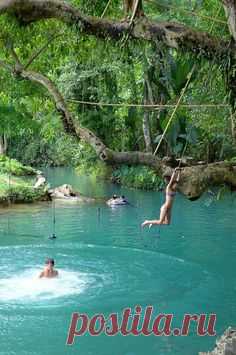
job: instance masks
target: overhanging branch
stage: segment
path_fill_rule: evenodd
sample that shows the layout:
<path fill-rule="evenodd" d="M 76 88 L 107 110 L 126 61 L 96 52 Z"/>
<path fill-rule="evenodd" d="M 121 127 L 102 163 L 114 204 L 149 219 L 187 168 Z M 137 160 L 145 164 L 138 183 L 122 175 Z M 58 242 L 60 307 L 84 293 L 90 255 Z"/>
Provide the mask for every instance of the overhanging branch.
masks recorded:
<path fill-rule="evenodd" d="M 158 175 L 162 175 L 168 168 L 164 162 L 150 153 L 136 152 L 118 152 L 110 149 L 91 131 L 86 128 L 80 126 L 73 118 L 72 114 L 68 108 L 66 102 L 54 83 L 44 75 L 37 72 L 25 70 L 13 48 L 10 50 L 14 59 L 15 59 L 15 66 L 10 65 L 0 60 L 0 65 L 5 69 L 9 71 L 14 75 L 23 79 L 35 82 L 41 85 L 47 90 L 54 101 L 63 123 L 66 132 L 84 140 L 93 148 L 100 159 L 105 160 L 109 163 L 114 164 L 145 165 L 154 168 L 158 173 Z M 180 191 L 189 198 L 192 199 L 198 198 L 206 189 L 211 183 L 220 184 L 225 183 L 236 188 L 236 167 L 224 162 L 199 166 L 195 166 L 183 169 L 180 187 Z M 16 74 L 16 65 L 18 69 Z"/>
<path fill-rule="evenodd" d="M 115 40 L 120 39 L 128 32 L 130 38 L 151 41 L 161 41 L 169 47 L 191 52 L 205 57 L 210 59 L 214 58 L 221 59 L 229 54 L 231 49 L 230 42 L 222 40 L 207 33 L 194 30 L 184 25 L 173 22 L 155 22 L 151 21 L 145 17 L 140 19 L 135 22 L 134 26 L 130 30 L 129 23 L 113 21 L 84 15 L 75 7 L 64 1 L 56 0 L 2 0 L 0 4 L 0 15 L 4 13 L 14 14 L 21 22 L 26 24 L 32 22 L 50 18 L 54 18 L 62 21 L 70 25 L 77 25 L 82 33 L 93 35 L 99 38 L 110 38 Z"/>

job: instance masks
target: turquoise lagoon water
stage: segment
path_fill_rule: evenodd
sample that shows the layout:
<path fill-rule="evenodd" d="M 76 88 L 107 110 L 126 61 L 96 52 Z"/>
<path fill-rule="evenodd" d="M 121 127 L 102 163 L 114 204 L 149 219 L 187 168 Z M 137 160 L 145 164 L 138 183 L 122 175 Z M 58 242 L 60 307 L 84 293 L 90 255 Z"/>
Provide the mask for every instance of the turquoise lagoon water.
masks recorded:
<path fill-rule="evenodd" d="M 72 312 L 86 313 L 91 316 L 96 313 L 103 313 L 107 315 L 113 312 L 122 313 L 123 309 L 129 307 L 153 305 L 155 315 L 162 313 L 174 313 L 176 325 L 180 325 L 184 313 L 217 313 L 216 331 L 218 335 L 229 325 L 236 325 L 236 200 L 234 195 L 229 195 L 217 203 L 209 194 L 192 203 L 179 194 L 174 205 L 172 226 L 159 229 L 141 230 L 140 223 L 146 218 L 155 218 L 163 200 L 163 194 L 158 192 L 148 192 L 119 188 L 113 184 L 95 182 L 87 177 L 78 177 L 71 169 L 50 169 L 45 172 L 53 186 L 68 182 L 86 195 L 100 197 L 99 202 L 94 204 L 56 203 L 56 241 L 49 240 L 48 236 L 52 233 L 53 210 L 51 204 L 47 203 L 19 206 L 0 210 L 0 355 L 53 355 L 70 354 L 93 355 L 169 355 L 193 355 L 213 347 L 216 339 L 208 336 L 202 337 L 197 336 L 193 327 L 188 337 L 125 336 L 109 337 L 105 335 L 94 337 L 87 335 L 77 338 L 73 346 L 66 346 L 66 340 Z M 54 257 L 60 274 L 57 280 L 41 280 L 37 278 L 46 257 Z M 111 209 L 104 204 L 102 199 L 114 193 L 122 193 L 128 197 L 133 206 Z"/>

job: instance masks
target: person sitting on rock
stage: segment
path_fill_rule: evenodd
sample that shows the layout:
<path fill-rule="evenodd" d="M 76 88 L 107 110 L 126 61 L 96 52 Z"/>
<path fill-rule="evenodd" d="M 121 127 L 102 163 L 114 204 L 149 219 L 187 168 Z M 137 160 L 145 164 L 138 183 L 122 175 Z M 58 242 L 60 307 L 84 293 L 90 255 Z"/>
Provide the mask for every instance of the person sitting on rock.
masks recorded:
<path fill-rule="evenodd" d="M 166 189 L 166 200 L 164 204 L 162 206 L 160 210 L 160 216 L 158 220 L 146 220 L 142 223 L 142 227 L 147 226 L 147 224 L 150 228 L 152 225 L 163 225 L 161 224 L 169 225 L 171 221 L 171 213 L 173 205 L 175 194 L 176 196 L 177 187 L 180 177 L 180 168 L 176 168 L 173 173 L 171 177 L 169 175 L 164 177 L 168 183 Z"/>
<path fill-rule="evenodd" d="M 44 269 L 39 276 L 39 278 L 54 278 L 58 276 L 58 271 L 54 269 L 54 263 L 55 265 L 54 259 L 50 258 L 45 261 L 45 265 Z"/>

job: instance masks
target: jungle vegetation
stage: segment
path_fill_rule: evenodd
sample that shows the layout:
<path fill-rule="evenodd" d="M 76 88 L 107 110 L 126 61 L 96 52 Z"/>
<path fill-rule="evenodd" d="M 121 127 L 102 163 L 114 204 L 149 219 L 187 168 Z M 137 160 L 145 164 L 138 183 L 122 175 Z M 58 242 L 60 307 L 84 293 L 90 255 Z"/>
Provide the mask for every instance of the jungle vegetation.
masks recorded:
<path fill-rule="evenodd" d="M 83 0 L 63 1 L 55 0 L 0 1 L 0 154 L 6 154 L 28 165 L 68 165 L 79 166 L 89 170 L 100 160 L 114 168 L 113 177 L 121 180 L 128 175 L 149 174 L 155 186 L 155 172 L 159 177 L 170 164 L 173 168 L 183 156 L 190 157 L 191 166 L 186 169 L 185 181 L 189 176 L 194 177 L 190 182 L 198 187 L 191 193 L 187 185 L 183 189 L 187 196 L 196 196 L 204 190 L 210 179 L 220 184 L 226 183 L 236 187 L 236 180 L 234 167 L 236 162 L 236 121 L 235 114 L 236 80 L 236 45 L 236 7 L 233 0 L 216 1 L 152 0 L 140 1 L 143 10 L 127 17 L 121 0 L 101 0 L 97 1 Z M 198 169 L 199 160 L 207 167 L 204 171 Z M 169 122 L 174 109 L 175 113 Z M 167 125 L 168 129 L 163 137 Z"/>

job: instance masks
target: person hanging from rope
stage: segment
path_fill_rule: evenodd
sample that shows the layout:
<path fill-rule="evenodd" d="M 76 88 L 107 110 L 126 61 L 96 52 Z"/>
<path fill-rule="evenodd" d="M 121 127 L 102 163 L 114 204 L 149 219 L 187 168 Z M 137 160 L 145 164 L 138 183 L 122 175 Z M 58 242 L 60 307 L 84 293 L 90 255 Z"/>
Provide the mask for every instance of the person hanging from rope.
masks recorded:
<path fill-rule="evenodd" d="M 169 225 L 171 221 L 171 211 L 173 206 L 174 198 L 176 194 L 177 190 L 177 186 L 180 178 L 180 174 L 181 168 L 177 168 L 176 167 L 172 175 L 173 176 L 164 176 L 167 181 L 167 186 L 165 191 L 166 195 L 166 199 L 160 210 L 160 215 L 159 220 L 146 220 L 142 223 L 142 227 L 149 226 L 149 228 L 153 225 L 160 225 L 164 224 L 165 225 Z"/>

